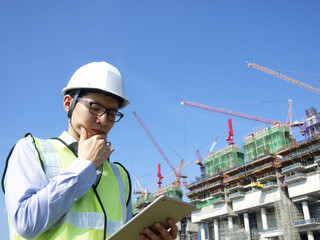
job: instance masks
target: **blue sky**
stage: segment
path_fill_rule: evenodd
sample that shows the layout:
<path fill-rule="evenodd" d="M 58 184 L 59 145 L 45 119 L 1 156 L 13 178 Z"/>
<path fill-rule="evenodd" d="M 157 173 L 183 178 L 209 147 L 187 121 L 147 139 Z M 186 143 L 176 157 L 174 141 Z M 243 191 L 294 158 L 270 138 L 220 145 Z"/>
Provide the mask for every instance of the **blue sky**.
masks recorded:
<path fill-rule="evenodd" d="M 0 5 L 0 79 L 2 87 L 1 104 L 0 166 L 3 170 L 7 154 L 13 145 L 27 132 L 41 138 L 57 137 L 63 130 L 67 130 L 67 118 L 62 106 L 62 90 L 75 70 L 86 63 L 103 60 L 117 66 L 122 74 L 126 89 L 126 96 L 132 103 L 123 111 L 125 118 L 115 126 L 108 137 L 115 149 L 111 160 L 122 162 L 131 173 L 132 178 L 137 177 L 144 189 L 156 182 L 157 164 L 161 163 L 162 175 L 167 175 L 172 172 L 130 111 L 136 110 L 172 164 L 177 168 L 182 157 L 190 163 L 184 170 L 189 182 L 201 174 L 195 162 L 197 148 L 204 157 L 216 137 L 221 136 L 215 149 L 225 147 L 228 143 L 224 140 L 228 135 L 228 115 L 181 105 L 181 101 L 192 101 L 285 122 L 289 106 L 287 99 L 293 99 L 294 120 L 305 120 L 305 110 L 313 106 L 319 108 L 319 95 L 264 73 L 248 67 L 246 61 L 253 62 L 319 88 L 320 71 L 319 44 L 320 2 L 316 0 L 303 1 L 293 0 L 289 1 L 235 0 L 224 1 L 204 0 L 147 1 L 109 0 L 85 1 L 81 0 L 55 1 L 15 1 L 1 0 Z M 232 116 L 235 142 L 240 145 L 244 137 L 256 129 L 263 127 L 263 123 Z M 0 230 L 3 237 L 8 238 L 7 219 L 3 193 L 0 197 Z M 294 133 L 298 140 L 302 138 L 299 134 Z M 172 177 L 167 180 L 168 184 L 172 181 Z M 256 101 L 270 101 L 261 103 Z"/>

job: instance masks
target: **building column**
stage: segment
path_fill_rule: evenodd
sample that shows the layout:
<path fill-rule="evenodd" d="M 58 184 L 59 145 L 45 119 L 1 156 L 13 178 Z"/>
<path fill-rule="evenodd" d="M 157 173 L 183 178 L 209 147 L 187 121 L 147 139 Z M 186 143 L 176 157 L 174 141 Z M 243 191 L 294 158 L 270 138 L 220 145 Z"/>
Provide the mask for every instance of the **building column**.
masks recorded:
<path fill-rule="evenodd" d="M 229 228 L 233 228 L 233 220 L 232 216 L 228 216 L 228 226 Z"/>
<path fill-rule="evenodd" d="M 267 217 L 266 212 L 266 208 L 261 208 L 261 212 L 262 226 L 264 230 L 268 229 Z"/>
<path fill-rule="evenodd" d="M 307 232 L 308 240 L 314 240 L 313 232 L 312 231 L 309 231 Z"/>
<path fill-rule="evenodd" d="M 307 201 L 303 201 L 302 203 L 302 207 L 304 218 L 304 220 L 310 220 L 310 214 L 309 210 L 308 203 Z M 312 231 L 307 231 L 307 234 L 308 240 L 314 240 L 314 236 Z"/>
<path fill-rule="evenodd" d="M 308 203 L 307 201 L 303 201 L 302 204 L 302 208 L 304 216 L 305 221 L 306 220 L 310 220 L 310 214 L 309 210 Z"/>
<path fill-rule="evenodd" d="M 219 230 L 218 226 L 219 224 L 218 219 L 214 219 L 214 240 L 219 240 Z"/>
<path fill-rule="evenodd" d="M 308 240 L 314 240 L 314 236 L 312 231 L 307 231 L 307 234 Z"/>
<path fill-rule="evenodd" d="M 200 234 L 201 240 L 205 240 L 206 239 L 205 236 L 205 225 L 206 224 L 202 223 L 200 225 Z"/>
<path fill-rule="evenodd" d="M 245 231 L 247 232 L 248 236 L 248 240 L 251 240 L 250 227 L 249 219 L 249 215 L 248 213 L 244 213 L 243 215 L 244 219 L 244 223 Z"/>

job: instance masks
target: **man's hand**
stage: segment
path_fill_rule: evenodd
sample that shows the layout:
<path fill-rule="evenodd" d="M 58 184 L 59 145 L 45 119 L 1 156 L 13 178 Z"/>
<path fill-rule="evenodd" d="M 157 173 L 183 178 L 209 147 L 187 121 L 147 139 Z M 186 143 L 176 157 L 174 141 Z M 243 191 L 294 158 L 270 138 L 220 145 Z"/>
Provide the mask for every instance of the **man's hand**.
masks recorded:
<path fill-rule="evenodd" d="M 161 235 L 156 234 L 149 228 L 145 228 L 144 230 L 144 234 L 141 234 L 139 235 L 140 239 L 145 240 L 172 240 L 176 239 L 178 232 L 178 228 L 177 226 L 172 219 L 168 219 L 169 231 L 163 227 L 160 223 L 155 223 L 154 226 L 158 231 L 160 234 Z"/>
<path fill-rule="evenodd" d="M 92 162 L 95 167 L 96 168 L 104 163 L 109 157 L 114 150 L 114 148 L 110 148 L 111 144 L 110 142 L 106 142 L 108 141 L 103 137 L 99 135 L 95 135 L 89 138 L 88 139 L 88 134 L 86 129 L 85 128 L 81 126 L 80 129 L 80 135 L 78 151 L 78 157 L 80 157 L 88 160 Z"/>

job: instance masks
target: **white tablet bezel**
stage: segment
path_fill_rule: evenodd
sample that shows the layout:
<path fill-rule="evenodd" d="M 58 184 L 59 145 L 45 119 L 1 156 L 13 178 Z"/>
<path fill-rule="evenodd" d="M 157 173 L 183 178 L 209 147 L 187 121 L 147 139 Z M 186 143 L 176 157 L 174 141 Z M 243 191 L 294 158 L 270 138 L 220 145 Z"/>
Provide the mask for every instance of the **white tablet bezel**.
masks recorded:
<path fill-rule="evenodd" d="M 143 233 L 144 228 L 148 227 L 152 227 L 154 223 L 158 222 L 167 228 L 170 228 L 167 224 L 167 219 L 172 218 L 176 223 L 196 208 L 195 206 L 189 203 L 162 195 L 149 205 L 133 218 L 129 221 L 120 229 L 109 237 L 108 240 L 128 240 L 126 239 L 135 240 L 140 240 L 139 235 L 141 233 Z"/>

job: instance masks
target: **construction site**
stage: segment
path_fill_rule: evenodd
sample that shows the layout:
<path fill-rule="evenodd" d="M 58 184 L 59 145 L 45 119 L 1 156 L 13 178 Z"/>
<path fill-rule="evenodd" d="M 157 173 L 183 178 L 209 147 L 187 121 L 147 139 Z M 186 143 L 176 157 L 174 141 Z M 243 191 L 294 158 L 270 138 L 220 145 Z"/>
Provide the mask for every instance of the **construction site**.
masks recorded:
<path fill-rule="evenodd" d="M 272 120 L 192 102 L 183 102 L 182 104 L 269 124 L 270 126 L 258 130 L 244 137 L 241 146 L 237 145 L 233 140 L 233 133 L 232 120 L 228 119 L 229 131 L 227 146 L 213 151 L 216 139 L 208 154 L 202 159 L 197 149 L 197 163 L 199 167 L 199 177 L 189 183 L 183 182 L 182 169 L 191 162 L 184 165 L 183 158 L 178 169 L 174 168 L 139 117 L 134 113 L 141 125 L 171 168 L 176 177 L 175 182 L 162 188 L 161 183 L 166 177 L 161 176 L 159 165 L 158 168 L 158 179 L 159 189 L 151 194 L 141 188 L 136 193 L 142 194 L 133 203 L 134 215 L 138 213 L 160 195 L 166 195 L 180 200 L 184 194 L 190 203 L 196 205 L 196 210 L 178 223 L 179 229 L 178 239 L 223 240 L 258 240 L 262 239 L 271 240 L 320 239 L 320 115 L 313 106 L 306 110 L 305 122 L 292 122 L 292 103 L 289 99 L 290 105 L 286 124 Z M 256 64 L 249 63 L 249 66 L 320 94 L 320 90 Z M 292 128 L 298 128 L 303 139 L 298 141 L 292 136 Z M 182 182 L 187 192 L 182 191 Z"/>
<path fill-rule="evenodd" d="M 186 195 L 191 203 L 195 203 L 198 209 L 191 214 L 191 222 L 199 224 L 201 233 L 201 239 L 307 239 L 320 239 L 320 207 L 319 202 L 320 184 L 320 141 L 319 128 L 320 120 L 318 114 L 311 114 L 306 122 L 305 141 L 296 142 L 290 138 L 289 130 L 287 126 L 276 125 L 259 131 L 245 138 L 243 145 L 244 153 L 240 152 L 238 146 L 233 144 L 210 154 L 203 161 L 205 176 L 186 186 L 189 191 Z M 223 167 L 219 160 L 224 158 L 226 160 Z M 248 161 L 244 162 L 243 154 L 247 157 Z"/>

